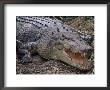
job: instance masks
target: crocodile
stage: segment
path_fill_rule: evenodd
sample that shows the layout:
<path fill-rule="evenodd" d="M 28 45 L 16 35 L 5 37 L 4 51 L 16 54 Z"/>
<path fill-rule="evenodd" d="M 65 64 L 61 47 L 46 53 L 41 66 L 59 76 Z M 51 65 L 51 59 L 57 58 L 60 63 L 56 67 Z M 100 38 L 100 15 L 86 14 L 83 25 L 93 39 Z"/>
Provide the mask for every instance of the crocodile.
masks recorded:
<path fill-rule="evenodd" d="M 32 62 L 31 54 L 36 53 L 39 55 L 43 58 L 47 60 L 59 60 L 67 64 L 77 68 L 81 70 L 90 70 L 93 65 L 93 61 L 90 60 L 91 56 L 91 55 L 93 52 L 93 48 L 83 40 L 77 32 L 72 28 L 67 25 L 66 25 L 61 21 L 55 18 L 51 18 L 46 16 L 16 16 L 16 51 L 17 57 L 20 61 L 20 63 L 27 63 Z"/>

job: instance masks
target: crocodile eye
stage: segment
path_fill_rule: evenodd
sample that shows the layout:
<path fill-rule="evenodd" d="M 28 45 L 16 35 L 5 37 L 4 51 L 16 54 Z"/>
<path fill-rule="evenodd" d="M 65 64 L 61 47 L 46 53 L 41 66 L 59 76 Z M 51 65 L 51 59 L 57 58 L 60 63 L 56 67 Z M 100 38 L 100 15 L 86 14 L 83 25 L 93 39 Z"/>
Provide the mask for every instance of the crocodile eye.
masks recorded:
<path fill-rule="evenodd" d="M 59 50 L 62 50 L 64 48 L 63 44 L 60 43 L 56 43 L 55 47 Z"/>

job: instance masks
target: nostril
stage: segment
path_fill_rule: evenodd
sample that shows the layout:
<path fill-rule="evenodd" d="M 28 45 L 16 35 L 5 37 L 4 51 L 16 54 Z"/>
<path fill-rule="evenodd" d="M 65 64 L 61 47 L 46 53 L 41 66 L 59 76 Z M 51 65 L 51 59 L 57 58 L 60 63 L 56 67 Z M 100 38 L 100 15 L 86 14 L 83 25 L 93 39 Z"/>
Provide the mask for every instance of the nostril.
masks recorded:
<path fill-rule="evenodd" d="M 88 50 L 88 52 L 93 52 L 95 50 L 91 48 L 91 49 Z"/>

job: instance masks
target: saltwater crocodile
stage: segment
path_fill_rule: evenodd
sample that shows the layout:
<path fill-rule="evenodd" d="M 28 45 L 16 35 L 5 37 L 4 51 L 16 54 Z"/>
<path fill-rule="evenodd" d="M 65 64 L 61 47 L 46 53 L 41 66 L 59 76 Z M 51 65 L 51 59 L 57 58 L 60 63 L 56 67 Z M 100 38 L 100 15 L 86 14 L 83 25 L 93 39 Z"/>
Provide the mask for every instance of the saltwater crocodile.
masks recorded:
<path fill-rule="evenodd" d="M 86 43 L 79 35 L 75 30 L 70 27 L 66 25 L 61 21 L 57 19 L 48 17 L 38 16 L 17 16 L 16 19 L 16 44 L 17 56 L 21 61 L 21 63 L 25 63 L 32 62 L 31 55 L 31 54 L 36 52 L 39 55 L 44 58 L 48 60 L 51 59 L 56 60 L 60 60 L 70 65 L 80 69 L 83 70 L 89 70 L 93 65 L 92 61 L 90 59 L 91 53 L 93 52 L 93 48 Z"/>

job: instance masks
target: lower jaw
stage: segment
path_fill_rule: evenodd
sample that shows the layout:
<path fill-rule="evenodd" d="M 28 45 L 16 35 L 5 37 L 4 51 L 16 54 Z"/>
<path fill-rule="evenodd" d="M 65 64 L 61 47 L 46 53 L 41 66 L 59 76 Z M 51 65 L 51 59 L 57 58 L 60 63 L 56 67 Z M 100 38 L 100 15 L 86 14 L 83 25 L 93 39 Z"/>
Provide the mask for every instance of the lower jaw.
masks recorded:
<path fill-rule="evenodd" d="M 91 68 L 87 67 L 90 65 L 88 64 L 85 66 L 84 66 L 75 62 L 69 63 L 67 61 L 68 64 L 81 70 L 89 70 Z"/>

